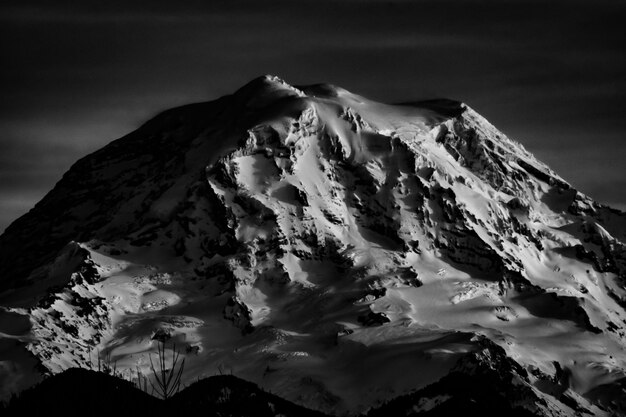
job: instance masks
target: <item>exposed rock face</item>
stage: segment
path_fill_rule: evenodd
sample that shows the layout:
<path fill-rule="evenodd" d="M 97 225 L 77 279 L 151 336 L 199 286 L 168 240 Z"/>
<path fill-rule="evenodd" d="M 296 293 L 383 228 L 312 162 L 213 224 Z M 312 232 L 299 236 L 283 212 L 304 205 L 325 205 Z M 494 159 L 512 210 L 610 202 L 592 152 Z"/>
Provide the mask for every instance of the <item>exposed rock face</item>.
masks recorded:
<path fill-rule="evenodd" d="M 157 330 L 192 351 L 186 377 L 190 379 L 226 368 L 290 399 L 327 411 L 357 411 L 430 384 L 452 371 L 459 372 L 459 361 L 475 351 L 462 367 L 465 374 L 493 362 L 504 378 L 517 378 L 530 398 L 542 398 L 543 404 L 529 411 L 547 415 L 568 413 L 580 406 L 595 413 L 610 412 L 609 395 L 626 375 L 626 215 L 588 199 L 465 104 L 444 100 L 394 106 L 377 103 L 330 85 L 293 87 L 269 75 L 253 81 L 229 97 L 166 111 L 129 135 L 80 160 L 33 210 L 12 224 L 0 238 L 0 303 L 8 307 L 5 313 L 27 316 L 32 327 L 10 337 L 20 341 L 48 371 L 57 372 L 74 365 L 88 366 L 99 353 L 117 362 L 118 369 L 145 369 Z"/>

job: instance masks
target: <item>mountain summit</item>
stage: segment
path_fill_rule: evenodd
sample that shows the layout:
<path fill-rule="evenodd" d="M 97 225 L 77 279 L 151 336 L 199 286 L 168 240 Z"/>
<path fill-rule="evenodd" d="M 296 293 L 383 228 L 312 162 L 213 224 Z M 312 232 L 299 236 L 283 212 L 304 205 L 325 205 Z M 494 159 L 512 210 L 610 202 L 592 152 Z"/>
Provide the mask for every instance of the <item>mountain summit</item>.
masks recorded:
<path fill-rule="evenodd" d="M 454 399 L 436 388 L 457 375 L 495 378 L 496 394 L 513 408 L 541 415 L 606 414 L 625 412 L 619 396 L 626 385 L 626 215 L 587 198 L 465 104 L 445 99 L 393 105 L 378 103 L 331 85 L 292 86 L 275 76 L 264 76 L 215 101 L 167 110 L 133 132 L 78 161 L 31 211 L 10 225 L 0 239 L 0 385 L 8 392 L 28 386 L 40 371 L 56 373 L 74 366 L 88 367 L 98 355 L 116 363 L 120 371 L 149 373 L 148 356 L 159 340 L 171 340 L 186 350 L 186 382 L 226 370 L 300 404 L 331 413 L 355 413 L 431 385 L 407 406 L 407 414 L 427 411 Z"/>

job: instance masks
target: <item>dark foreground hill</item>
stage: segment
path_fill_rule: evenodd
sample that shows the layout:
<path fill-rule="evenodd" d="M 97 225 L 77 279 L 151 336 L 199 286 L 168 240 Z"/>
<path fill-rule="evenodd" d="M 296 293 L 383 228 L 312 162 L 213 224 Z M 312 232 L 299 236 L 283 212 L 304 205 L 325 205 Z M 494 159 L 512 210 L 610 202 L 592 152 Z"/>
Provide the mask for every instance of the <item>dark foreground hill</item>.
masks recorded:
<path fill-rule="evenodd" d="M 326 414 L 305 408 L 263 390 L 255 384 L 231 375 L 214 376 L 195 382 L 165 401 L 148 394 L 132 383 L 109 374 L 77 368 L 73 368 L 48 378 L 39 384 L 14 397 L 6 404 L 0 406 L 0 416 L 172 416 L 259 417 L 330 417 Z M 537 411 L 546 406 L 545 400 L 535 397 L 532 391 L 521 384 L 529 378 L 524 369 L 506 357 L 501 349 L 487 343 L 482 351 L 466 356 L 449 375 L 430 385 L 407 395 L 400 396 L 368 411 L 363 417 L 401 417 L 416 416 L 425 417 L 464 416 L 494 417 L 498 416 L 529 417 L 538 415 L 526 407 L 519 406 L 531 400 L 537 401 Z M 562 390 L 554 395 L 577 410 L 576 415 L 594 415 L 591 410 L 575 406 L 577 402 Z M 490 356 L 490 366 L 485 365 L 484 355 Z M 558 381 L 554 381 L 554 389 L 558 390 Z"/>
<path fill-rule="evenodd" d="M 73 368 L 48 378 L 36 386 L 11 399 L 0 414 L 4 416 L 182 416 L 190 415 L 246 417 L 250 416 L 269 417 L 279 416 L 292 417 L 324 417 L 324 414 L 304 408 L 260 389 L 257 385 L 230 375 L 215 376 L 196 382 L 166 401 L 154 397 L 138 388 L 132 383 L 104 373 L 77 368 Z"/>

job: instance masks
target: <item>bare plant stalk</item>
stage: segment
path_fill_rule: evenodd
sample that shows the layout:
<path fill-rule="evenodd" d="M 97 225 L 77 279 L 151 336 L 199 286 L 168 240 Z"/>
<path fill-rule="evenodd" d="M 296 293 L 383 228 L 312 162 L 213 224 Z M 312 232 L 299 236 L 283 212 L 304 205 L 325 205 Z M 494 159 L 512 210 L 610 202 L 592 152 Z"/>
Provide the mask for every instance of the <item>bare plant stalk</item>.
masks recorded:
<path fill-rule="evenodd" d="M 150 384 L 152 388 L 159 396 L 165 400 L 169 398 L 176 393 L 180 389 L 182 373 L 183 373 L 185 360 L 184 358 L 179 362 L 180 356 L 180 352 L 176 350 L 176 346 L 174 343 L 172 350 L 171 367 L 167 368 L 167 360 L 164 342 L 160 341 L 157 347 L 158 364 L 158 370 L 152 359 L 152 353 L 149 357 L 151 370 L 154 376 L 154 383 L 150 380 Z"/>

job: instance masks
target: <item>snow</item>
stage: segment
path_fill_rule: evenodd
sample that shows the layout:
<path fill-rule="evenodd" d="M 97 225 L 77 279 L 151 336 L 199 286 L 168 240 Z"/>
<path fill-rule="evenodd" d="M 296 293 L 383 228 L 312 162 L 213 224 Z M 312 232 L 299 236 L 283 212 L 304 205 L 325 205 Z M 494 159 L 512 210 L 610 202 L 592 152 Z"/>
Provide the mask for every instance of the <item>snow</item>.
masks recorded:
<path fill-rule="evenodd" d="M 179 110 L 201 127 L 161 132 L 179 141 L 164 141 L 173 157 L 147 158 L 133 170 L 133 161 L 113 159 L 91 175 L 95 181 L 112 183 L 111 194 L 100 206 L 86 201 L 71 216 L 93 227 L 88 239 L 71 242 L 31 276 L 36 284 L 0 294 L 0 342 L 16 339 L 53 373 L 74 365 L 87 366 L 95 355 L 109 353 L 121 371 L 149 373 L 148 355 L 155 350 L 157 332 L 166 333 L 186 354 L 185 381 L 213 374 L 223 368 L 297 402 L 332 412 L 356 412 L 434 382 L 450 371 L 458 359 L 477 348 L 476 334 L 493 340 L 521 365 L 553 377 L 555 361 L 571 375 L 568 388 L 581 400 L 588 391 L 626 376 L 626 313 L 618 301 L 626 292 L 619 282 L 626 224 L 624 214 L 600 206 L 570 187 L 556 174 L 466 105 L 456 117 L 422 106 L 396 106 L 377 103 L 337 87 L 294 87 L 269 75 L 254 81 L 221 102 L 217 115 Z M 50 305 L 33 302 L 55 284 Z M 436 397 L 416 406 L 424 411 L 447 399 Z M 84 184 L 68 184 L 81 197 L 91 185 L 87 179 Z M 30 327 L 10 323 L 14 314 L 29 318 Z M 549 407 L 566 411 L 570 408 L 550 396 Z M 386 318 L 376 326 L 362 317 Z M 85 300 L 103 301 L 89 310 Z"/>
<path fill-rule="evenodd" d="M 429 398 L 424 398 L 419 401 L 412 409 L 415 413 L 421 412 L 425 412 L 430 410 L 452 398 L 451 396 L 447 395 L 439 395 Z"/>

